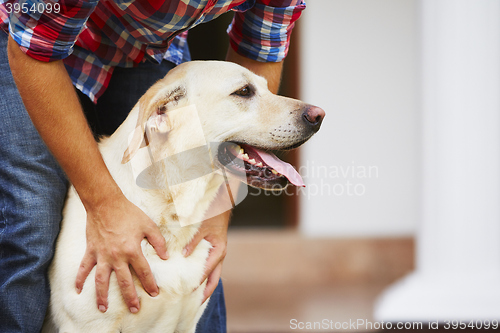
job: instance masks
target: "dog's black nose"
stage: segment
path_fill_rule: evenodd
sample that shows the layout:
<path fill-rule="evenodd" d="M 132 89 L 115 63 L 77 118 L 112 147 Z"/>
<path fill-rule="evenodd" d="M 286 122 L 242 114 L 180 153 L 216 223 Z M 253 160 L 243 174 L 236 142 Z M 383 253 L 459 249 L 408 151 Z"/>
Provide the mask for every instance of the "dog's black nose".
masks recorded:
<path fill-rule="evenodd" d="M 308 106 L 304 112 L 303 113 L 303 118 L 307 125 L 311 127 L 314 132 L 318 131 L 325 115 L 325 111 L 322 109 L 318 107 L 314 106 Z"/>

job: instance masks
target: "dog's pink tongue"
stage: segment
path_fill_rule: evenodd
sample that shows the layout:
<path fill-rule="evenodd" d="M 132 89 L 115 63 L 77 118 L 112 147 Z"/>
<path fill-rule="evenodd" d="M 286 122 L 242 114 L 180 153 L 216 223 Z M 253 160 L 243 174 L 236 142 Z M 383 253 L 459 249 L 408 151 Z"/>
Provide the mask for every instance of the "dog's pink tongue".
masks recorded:
<path fill-rule="evenodd" d="M 278 172 L 286 177 L 292 185 L 298 186 L 305 187 L 305 185 L 302 178 L 292 165 L 281 160 L 271 153 L 266 152 L 253 147 L 245 146 L 246 149 L 250 148 L 269 166 L 274 169 Z"/>

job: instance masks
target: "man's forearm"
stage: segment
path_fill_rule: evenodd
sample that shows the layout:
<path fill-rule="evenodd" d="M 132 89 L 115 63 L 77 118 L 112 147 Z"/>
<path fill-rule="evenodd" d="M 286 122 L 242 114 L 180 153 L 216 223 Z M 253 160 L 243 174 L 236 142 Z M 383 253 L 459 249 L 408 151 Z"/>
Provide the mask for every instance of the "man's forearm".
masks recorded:
<path fill-rule="evenodd" d="M 268 83 L 268 87 L 271 92 L 277 93 L 279 88 L 281 77 L 283 62 L 261 62 L 250 59 L 240 55 L 234 51 L 230 46 L 226 56 L 226 60 L 229 61 L 234 62 L 247 68 L 252 71 L 258 75 L 262 76 L 267 79 Z"/>
<path fill-rule="evenodd" d="M 9 36 L 8 52 L 11 69 L 19 91 L 28 112 L 37 130 L 76 188 L 84 204 L 90 206 L 98 204 L 101 200 L 100 196 L 118 195 L 121 193 L 108 171 L 98 150 L 97 145 L 88 126 L 77 96 L 62 61 L 44 63 L 33 59 L 23 53 L 15 41 Z"/>
<path fill-rule="evenodd" d="M 62 61 L 45 63 L 32 59 L 21 51 L 15 41 L 9 39 L 8 53 L 10 66 L 21 96 L 33 123 L 43 139 L 70 179 L 78 193 L 87 211 L 86 239 L 87 243 L 85 254 L 81 262 L 75 281 L 76 292 L 80 293 L 91 270 L 95 267 L 96 306 L 104 313 L 108 307 L 108 291 L 111 272 L 114 271 L 118 280 L 123 282 L 120 287 L 125 302 L 132 313 L 139 311 L 140 304 L 130 270 L 130 266 L 135 271 L 146 291 L 153 296 L 158 295 L 158 289 L 149 265 L 142 252 L 141 243 L 144 238 L 148 240 L 162 259 L 167 259 L 166 243 L 155 223 L 137 207 L 127 200 L 111 176 L 103 160 L 87 123 L 72 83 Z"/>

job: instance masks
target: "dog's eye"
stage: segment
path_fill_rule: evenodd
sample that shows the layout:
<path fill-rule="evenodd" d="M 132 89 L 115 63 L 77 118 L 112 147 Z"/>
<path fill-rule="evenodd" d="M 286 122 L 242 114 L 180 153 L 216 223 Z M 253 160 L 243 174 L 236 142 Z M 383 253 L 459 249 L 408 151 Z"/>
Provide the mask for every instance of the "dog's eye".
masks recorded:
<path fill-rule="evenodd" d="M 253 95 L 253 91 L 251 87 L 248 85 L 234 92 L 233 95 L 236 95 L 242 97 L 249 97 Z"/>
<path fill-rule="evenodd" d="M 160 114 L 166 113 L 167 109 L 167 107 L 164 103 L 163 105 L 160 105 L 157 110 L 157 113 Z"/>

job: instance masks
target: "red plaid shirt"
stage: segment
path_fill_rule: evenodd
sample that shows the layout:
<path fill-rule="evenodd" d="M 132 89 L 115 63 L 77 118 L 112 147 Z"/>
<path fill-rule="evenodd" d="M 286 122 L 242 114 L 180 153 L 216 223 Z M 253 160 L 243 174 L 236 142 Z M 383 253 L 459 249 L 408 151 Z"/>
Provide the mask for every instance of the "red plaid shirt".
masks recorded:
<path fill-rule="evenodd" d="M 157 62 L 166 59 L 177 64 L 182 62 L 187 30 L 199 24 L 213 19 L 230 10 L 236 11 L 235 17 L 228 30 L 231 45 L 239 54 L 258 61 L 281 61 L 287 54 L 291 30 L 295 21 L 305 7 L 304 0 L 103 0 L 0 0 L 0 26 L 4 31 L 8 31 L 24 52 L 33 58 L 43 61 L 51 61 L 63 59 L 67 69 L 76 87 L 95 101 L 106 89 L 115 66 L 131 67 L 149 58 Z"/>

